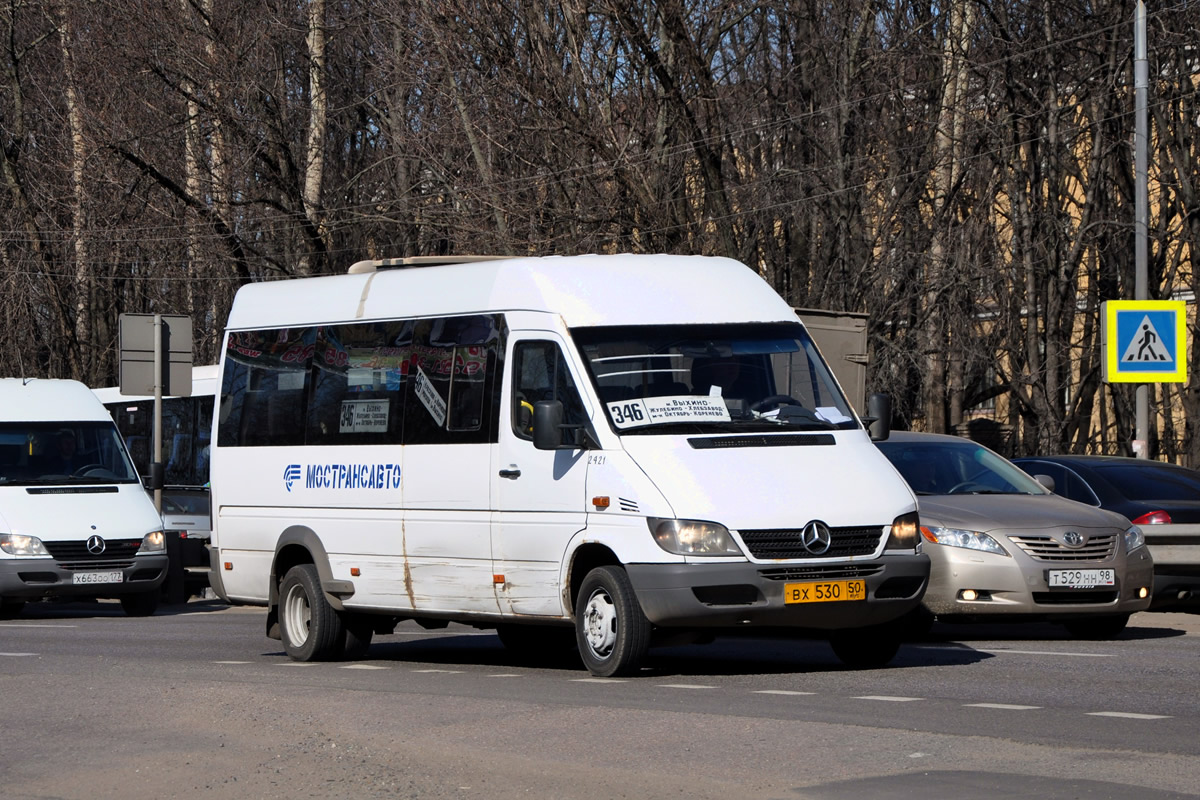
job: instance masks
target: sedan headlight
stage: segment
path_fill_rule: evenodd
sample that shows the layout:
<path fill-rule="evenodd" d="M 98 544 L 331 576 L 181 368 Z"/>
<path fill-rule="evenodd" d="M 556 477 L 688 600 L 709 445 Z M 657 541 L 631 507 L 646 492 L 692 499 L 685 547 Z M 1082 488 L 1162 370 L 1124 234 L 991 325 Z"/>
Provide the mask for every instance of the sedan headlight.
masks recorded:
<path fill-rule="evenodd" d="M 720 556 L 741 555 L 741 551 L 726 528 L 718 523 L 689 520 L 647 518 L 648 526 L 658 545 L 667 552 L 688 556 Z"/>
<path fill-rule="evenodd" d="M 1142 530 L 1137 526 L 1133 526 L 1124 532 L 1125 547 L 1127 552 L 1132 552 L 1136 549 L 1145 545 L 1145 539 Z"/>
<path fill-rule="evenodd" d="M 899 549 L 920 551 L 920 542 L 917 534 L 919 525 L 919 517 L 916 511 L 896 517 L 892 524 L 886 545 L 886 549 Z"/>
<path fill-rule="evenodd" d="M 39 538 L 25 535 L 6 533 L 0 533 L 0 550 L 8 554 L 18 556 L 46 557 L 50 555 Z"/>
<path fill-rule="evenodd" d="M 159 553 L 165 551 L 165 541 L 163 531 L 154 531 L 144 536 L 141 546 L 139 547 L 138 554 Z"/>
<path fill-rule="evenodd" d="M 925 539 L 942 545 L 980 551 L 1005 556 L 1010 556 L 1007 552 L 996 540 L 986 533 L 938 526 L 931 527 L 921 526 L 921 532 Z"/>

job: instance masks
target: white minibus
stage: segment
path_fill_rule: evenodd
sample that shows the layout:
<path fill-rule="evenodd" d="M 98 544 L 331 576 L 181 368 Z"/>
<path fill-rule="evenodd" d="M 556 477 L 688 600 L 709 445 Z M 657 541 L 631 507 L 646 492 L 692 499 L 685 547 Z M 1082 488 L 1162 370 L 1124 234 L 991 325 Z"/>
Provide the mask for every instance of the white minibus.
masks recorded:
<path fill-rule="evenodd" d="M 886 664 L 899 648 L 893 621 L 918 605 L 928 580 L 929 563 L 919 546 L 916 497 L 874 445 L 793 310 L 751 268 L 726 258 L 658 255 L 596 256 L 359 261 L 347 274 L 246 285 L 234 299 L 224 343 L 211 466 L 214 517 L 212 583 L 226 601 L 267 605 L 267 633 L 299 661 L 355 657 L 402 619 L 437 628 L 452 620 L 496 630 L 506 647 L 534 649 L 569 640 L 597 677 L 635 673 L 653 644 L 750 628 L 828 635 L 839 658 L 853 666 Z"/>
<path fill-rule="evenodd" d="M 76 381 L 0 378 L 0 615 L 11 617 L 21 611 L 28 600 L 52 598 L 119 598 L 123 610 L 133 617 L 155 613 L 168 564 L 161 521 L 134 468 L 109 413 L 85 385 Z"/>

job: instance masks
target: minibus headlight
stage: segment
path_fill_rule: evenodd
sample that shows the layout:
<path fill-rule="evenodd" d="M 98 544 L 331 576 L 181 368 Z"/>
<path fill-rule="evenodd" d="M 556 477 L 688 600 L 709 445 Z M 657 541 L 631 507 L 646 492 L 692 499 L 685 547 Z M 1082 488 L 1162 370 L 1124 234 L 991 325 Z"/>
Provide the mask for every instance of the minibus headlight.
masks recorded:
<path fill-rule="evenodd" d="M 165 551 L 165 544 L 164 533 L 160 530 L 146 534 L 138 551 L 139 554 L 150 553 L 159 553 Z"/>
<path fill-rule="evenodd" d="M 1145 545 L 1145 540 L 1143 532 L 1136 524 L 1124 532 L 1124 539 L 1127 552 L 1131 552 Z"/>
<path fill-rule="evenodd" d="M 50 555 L 41 541 L 36 537 L 7 533 L 0 533 L 0 549 L 5 553 L 16 556 L 27 556 L 46 557 Z"/>
<path fill-rule="evenodd" d="M 688 556 L 718 556 L 741 555 L 741 551 L 725 527 L 717 523 L 689 520 L 648 518 L 649 529 L 660 547 L 670 553 Z"/>
<path fill-rule="evenodd" d="M 916 511 L 896 517 L 891 526 L 888 540 L 886 544 L 886 549 L 907 550 L 919 551 L 919 518 Z"/>

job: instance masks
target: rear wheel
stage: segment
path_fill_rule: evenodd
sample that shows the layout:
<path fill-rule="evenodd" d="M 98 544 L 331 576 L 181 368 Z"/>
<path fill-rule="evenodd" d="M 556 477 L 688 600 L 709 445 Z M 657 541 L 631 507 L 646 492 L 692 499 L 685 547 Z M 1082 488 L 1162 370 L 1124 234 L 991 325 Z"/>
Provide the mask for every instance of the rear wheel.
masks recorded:
<path fill-rule="evenodd" d="M 290 568 L 280 585 L 280 603 L 279 616 L 281 637 L 286 652 L 293 660 L 302 662 L 334 660 L 342 656 L 346 649 L 346 629 L 336 610 L 328 603 L 321 588 L 317 568 L 311 564 L 303 564 Z"/>
<path fill-rule="evenodd" d="M 160 594 L 159 590 L 134 594 L 124 595 L 119 598 L 121 607 L 127 616 L 136 617 L 150 616 L 154 614 L 159 604 Z"/>
<path fill-rule="evenodd" d="M 1130 618 L 1130 614 L 1119 614 L 1090 617 L 1067 621 L 1064 625 L 1068 632 L 1076 638 L 1098 640 L 1115 638 L 1124 630 Z"/>
<path fill-rule="evenodd" d="M 26 601 L 22 599 L 14 598 L 0 598 L 0 619 L 12 619 L 19 616 L 25 605 Z"/>
<path fill-rule="evenodd" d="M 579 651 L 584 664 L 593 675 L 600 677 L 634 674 L 640 667 L 649 649 L 652 626 L 640 607 L 627 573 L 620 566 L 604 566 L 591 570 L 582 582 L 576 604 L 576 637 Z"/>
<path fill-rule="evenodd" d="M 869 669 L 882 667 L 889 663 L 897 654 L 901 641 L 900 627 L 894 624 L 836 631 L 830 636 L 830 643 L 835 654 L 846 666 L 855 669 Z"/>

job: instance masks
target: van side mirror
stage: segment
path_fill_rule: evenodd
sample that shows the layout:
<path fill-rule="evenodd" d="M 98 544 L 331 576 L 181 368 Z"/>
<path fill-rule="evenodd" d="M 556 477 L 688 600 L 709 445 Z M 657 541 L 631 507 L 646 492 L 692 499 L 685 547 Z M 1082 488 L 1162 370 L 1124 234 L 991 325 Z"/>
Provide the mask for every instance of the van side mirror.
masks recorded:
<path fill-rule="evenodd" d="M 145 484 L 146 489 L 152 491 L 162 490 L 164 483 L 164 466 L 162 462 L 153 461 L 149 465 L 149 473 L 146 477 Z"/>
<path fill-rule="evenodd" d="M 534 404 L 533 439 L 535 448 L 541 450 L 556 450 L 561 446 L 562 440 L 560 429 L 563 417 L 563 407 L 561 401 L 540 401 Z"/>
<path fill-rule="evenodd" d="M 872 441 L 885 441 L 890 437 L 891 401 L 890 395 L 881 393 L 872 393 L 868 399 L 868 417 L 863 420 L 868 423 L 868 430 Z"/>

